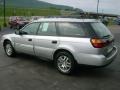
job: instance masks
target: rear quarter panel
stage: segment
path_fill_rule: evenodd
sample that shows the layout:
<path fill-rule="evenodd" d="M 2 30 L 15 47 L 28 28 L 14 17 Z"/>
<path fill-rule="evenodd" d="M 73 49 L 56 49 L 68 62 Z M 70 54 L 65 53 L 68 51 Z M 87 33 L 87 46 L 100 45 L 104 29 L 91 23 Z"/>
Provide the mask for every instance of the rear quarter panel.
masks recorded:
<path fill-rule="evenodd" d="M 66 48 L 71 51 L 75 54 L 80 53 L 94 54 L 98 54 L 98 49 L 94 48 L 90 42 L 90 38 L 80 38 L 66 37 L 60 37 L 60 46 L 58 47 L 62 47 Z"/>
<path fill-rule="evenodd" d="M 85 63 L 89 60 L 89 56 L 94 57 L 99 54 L 100 56 L 100 49 L 94 48 L 91 43 L 90 40 L 90 38 L 80 38 L 66 37 L 60 37 L 60 43 L 58 47 L 58 48 L 67 50 L 72 53 L 72 54 L 77 62 L 80 63 L 82 63 L 85 64 L 83 63 L 87 64 Z"/>

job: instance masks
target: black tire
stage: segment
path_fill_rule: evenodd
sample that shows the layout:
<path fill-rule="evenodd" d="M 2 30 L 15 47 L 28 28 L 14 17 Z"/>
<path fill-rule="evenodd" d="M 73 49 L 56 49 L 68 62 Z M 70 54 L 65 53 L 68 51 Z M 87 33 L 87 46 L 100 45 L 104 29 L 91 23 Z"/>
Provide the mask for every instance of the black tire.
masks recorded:
<path fill-rule="evenodd" d="M 72 74 L 74 71 L 76 66 L 76 63 L 73 56 L 69 52 L 64 52 L 63 50 L 62 52 L 59 52 L 55 55 L 55 60 L 54 61 L 55 61 L 55 65 L 57 69 L 59 72 L 66 75 L 69 75 Z M 61 68 L 68 68 L 64 66 L 65 67 L 61 66 L 61 68 L 61 69 L 59 64 L 60 64 L 60 60 L 59 59 L 62 58 L 62 56 L 66 56 L 68 58 L 69 61 L 68 62 L 71 66 L 68 70 L 65 70 L 66 71 L 62 70 Z M 68 65 L 66 64 L 66 65 Z M 67 60 L 67 59 L 66 59 Z M 64 63 L 65 63 L 65 62 Z M 70 63 L 71 63 L 71 64 Z M 65 65 L 65 64 L 64 65 Z"/>
<path fill-rule="evenodd" d="M 14 57 L 16 54 L 14 49 L 10 41 L 6 41 L 4 45 L 4 48 L 6 55 L 10 57 Z M 8 48 L 8 46 L 11 51 L 9 53 Z"/>

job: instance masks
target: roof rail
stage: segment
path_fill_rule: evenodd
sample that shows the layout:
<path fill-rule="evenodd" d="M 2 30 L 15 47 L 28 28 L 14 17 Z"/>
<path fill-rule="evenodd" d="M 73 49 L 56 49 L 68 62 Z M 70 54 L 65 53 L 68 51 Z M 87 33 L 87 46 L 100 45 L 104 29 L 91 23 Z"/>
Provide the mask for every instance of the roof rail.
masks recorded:
<path fill-rule="evenodd" d="M 71 18 L 84 19 L 96 19 L 96 17 L 91 16 L 83 14 L 81 15 L 70 15 L 62 16 L 64 15 L 58 16 L 46 16 L 43 18 Z"/>

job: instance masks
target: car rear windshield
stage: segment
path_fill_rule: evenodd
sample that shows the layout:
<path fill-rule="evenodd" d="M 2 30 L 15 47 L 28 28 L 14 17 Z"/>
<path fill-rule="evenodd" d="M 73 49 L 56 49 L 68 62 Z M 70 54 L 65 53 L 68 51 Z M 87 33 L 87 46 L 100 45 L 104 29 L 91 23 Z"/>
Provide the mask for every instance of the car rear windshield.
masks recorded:
<path fill-rule="evenodd" d="M 67 22 L 63 23 L 64 22 L 60 23 L 57 23 L 57 24 L 59 31 L 60 35 L 63 36 L 79 37 L 101 37 L 99 38 L 110 36 L 112 35 L 110 31 L 108 30 L 106 26 L 99 22 L 83 22 L 85 23 L 81 22 L 73 22 L 65 23 Z"/>
<path fill-rule="evenodd" d="M 92 29 L 91 31 L 92 28 L 89 27 L 89 28 L 86 26 L 88 25 L 80 22 L 73 22 L 65 23 L 67 22 L 63 23 L 65 22 L 60 23 L 62 22 L 58 23 L 57 24 L 59 30 L 60 36 L 64 36 L 73 37 L 91 37 L 95 35 L 95 33 Z"/>

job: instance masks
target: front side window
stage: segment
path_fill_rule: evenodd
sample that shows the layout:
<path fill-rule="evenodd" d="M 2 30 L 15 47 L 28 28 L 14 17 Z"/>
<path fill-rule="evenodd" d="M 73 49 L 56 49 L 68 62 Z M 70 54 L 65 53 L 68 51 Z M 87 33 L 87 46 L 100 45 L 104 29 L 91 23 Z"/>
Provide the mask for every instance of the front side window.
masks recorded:
<path fill-rule="evenodd" d="M 28 36 L 29 35 L 35 35 L 38 29 L 39 25 L 39 23 L 32 23 L 28 25 L 23 28 L 22 31 L 26 32 Z"/>
<path fill-rule="evenodd" d="M 56 36 L 56 30 L 55 23 L 41 23 L 41 24 L 38 31 L 38 35 L 52 36 Z"/>

